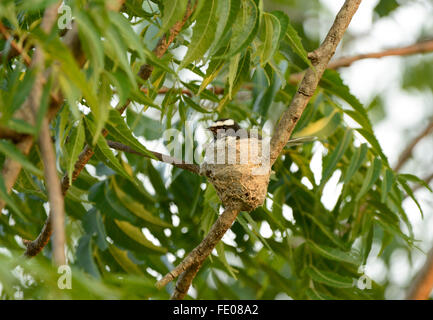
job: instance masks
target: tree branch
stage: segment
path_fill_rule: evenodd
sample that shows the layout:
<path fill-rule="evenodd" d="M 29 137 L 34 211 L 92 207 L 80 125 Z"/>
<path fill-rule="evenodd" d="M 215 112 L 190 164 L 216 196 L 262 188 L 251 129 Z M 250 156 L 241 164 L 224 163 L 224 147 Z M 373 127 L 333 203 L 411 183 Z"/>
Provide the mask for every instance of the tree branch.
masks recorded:
<path fill-rule="evenodd" d="M 394 48 L 373 53 L 361 54 L 350 57 L 343 57 L 329 63 L 328 68 L 331 69 L 337 69 L 343 67 L 348 67 L 353 63 L 360 60 L 367 59 L 377 59 L 389 56 L 404 56 L 422 53 L 433 52 L 433 40 L 429 40 L 410 45 L 405 47 Z"/>
<path fill-rule="evenodd" d="M 180 275 L 175 287 L 174 291 L 170 299 L 173 300 L 182 300 L 188 292 L 193 280 L 200 269 L 204 261 L 200 262 L 202 263 L 195 263 L 190 266 L 187 270 Z"/>
<path fill-rule="evenodd" d="M 194 265 L 194 268 L 199 268 L 203 262 L 209 255 L 227 231 L 232 225 L 240 211 L 240 207 L 235 205 L 231 207 L 227 207 L 223 213 L 218 218 L 211 228 L 208 234 L 196 248 L 192 250 L 184 260 L 174 269 L 157 282 L 156 287 L 161 288 Z M 184 276 L 184 278 L 181 282 L 180 288 L 187 288 L 183 282 L 189 279 L 192 281 L 193 277 Z"/>
<path fill-rule="evenodd" d="M 41 150 L 42 158 L 44 165 L 45 184 L 48 192 L 48 197 L 50 205 L 50 216 L 51 216 L 49 224 L 52 227 L 54 235 L 53 248 L 53 258 L 56 265 L 66 265 L 65 250 L 65 234 L 64 225 L 65 221 L 64 202 L 64 198 L 62 194 L 60 181 L 57 174 L 56 163 L 56 156 L 52 142 L 49 127 L 48 119 L 46 117 L 42 123 L 39 140 L 39 145 Z"/>
<path fill-rule="evenodd" d="M 404 164 L 408 161 L 412 154 L 413 150 L 418 143 L 425 137 L 431 133 L 433 132 L 433 119 L 432 119 L 424 130 L 413 139 L 407 146 L 401 154 L 395 167 L 394 166 L 394 171 L 400 171 L 400 170 Z"/>

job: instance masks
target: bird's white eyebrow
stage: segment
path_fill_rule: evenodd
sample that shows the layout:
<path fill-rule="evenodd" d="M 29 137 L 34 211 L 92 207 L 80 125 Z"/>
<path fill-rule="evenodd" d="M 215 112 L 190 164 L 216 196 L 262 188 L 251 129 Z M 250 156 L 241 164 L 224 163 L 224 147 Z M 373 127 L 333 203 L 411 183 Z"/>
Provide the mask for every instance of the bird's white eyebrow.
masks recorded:
<path fill-rule="evenodd" d="M 217 121 L 217 122 L 212 124 L 210 127 L 218 127 L 223 125 L 223 122 L 221 121 Z"/>
<path fill-rule="evenodd" d="M 228 125 L 226 126 L 234 125 L 234 120 L 230 119 L 225 120 L 222 124 L 223 125 Z"/>

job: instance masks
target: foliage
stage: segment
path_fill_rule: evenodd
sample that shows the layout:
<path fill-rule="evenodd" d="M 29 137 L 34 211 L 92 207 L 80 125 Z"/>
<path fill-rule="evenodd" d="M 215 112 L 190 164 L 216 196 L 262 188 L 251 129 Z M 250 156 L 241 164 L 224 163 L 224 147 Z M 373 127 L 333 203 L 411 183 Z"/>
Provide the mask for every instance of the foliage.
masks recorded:
<path fill-rule="evenodd" d="M 293 97 L 297 84 L 289 81 L 291 75 L 309 66 L 307 51 L 318 40 L 306 37 L 300 24 L 281 11 L 265 11 L 259 0 L 239 0 L 199 1 L 196 10 L 164 57 L 159 61 L 152 52 L 158 37 L 168 33 L 173 23 L 183 17 L 187 1 L 179 0 L 174 7 L 167 1 L 127 1 L 118 13 L 108 10 L 104 1 L 65 1 L 71 7 L 87 62 L 81 69 L 61 39 L 62 32 L 56 27 L 48 36 L 39 30 L 43 9 L 52 1 L 38 1 L 38 5 L 30 7 L 22 1 L 5 0 L 0 3 L 0 20 L 25 42 L 25 49 L 39 44 L 46 53 L 46 65 L 51 66 L 53 79 L 44 86 L 62 92 L 66 100 L 51 125 L 58 158 L 59 176 L 71 172 L 79 153 L 88 142 L 94 149 L 95 155 L 73 184 L 65 197 L 68 258 L 73 268 L 73 290 L 57 290 L 57 272 L 50 264 L 50 245 L 36 258 L 28 262 L 14 260 L 22 251 L 21 239 L 35 239 L 47 216 L 47 193 L 42 172 L 40 152 L 36 145 L 26 158 L 9 142 L 0 141 L 0 152 L 24 165 L 13 192 L 8 196 L 0 178 L 0 195 L 8 205 L 0 217 L 0 247 L 11 253 L 0 256 L 0 280 L 2 298 L 112 298 L 167 299 L 168 291 L 154 289 L 155 278 L 166 273 L 200 242 L 220 212 L 220 202 L 213 187 L 202 177 L 137 155 L 111 151 L 105 139 L 121 142 L 147 154 L 151 140 L 163 146 L 162 131 L 172 128 L 184 131 L 192 125 L 207 126 L 216 118 L 233 118 L 244 127 L 274 125 Z M 383 288 L 373 282 L 372 290 L 361 290 L 354 285 L 361 275 L 359 267 L 365 263 L 374 242 L 382 247 L 381 254 L 392 241 L 407 247 L 413 247 L 412 229 L 401 203 L 413 176 L 401 175 L 392 170 L 375 135 L 366 109 L 343 82 L 338 72 L 328 70 L 295 129 L 295 135 L 318 137 L 315 142 L 286 148 L 275 164 L 265 205 L 252 212 L 241 214 L 211 260 L 207 260 L 194 281 L 197 299 L 272 299 L 283 293 L 295 299 L 370 299 L 383 297 Z M 4 59 L 0 66 L 1 82 L 0 99 L 1 125 L 27 133 L 37 133 L 38 129 L 13 117 L 30 92 L 35 76 L 19 56 L 10 61 Z M 324 206 L 323 192 L 332 178 L 338 180 L 341 191 L 333 207 Z M 145 62 L 155 66 L 151 78 L 145 82 L 136 75 Z M 123 116 L 114 111 L 127 101 L 133 102 Z M 381 3 L 376 10 L 382 16 L 392 10 Z M 311 167 L 313 156 L 321 159 L 321 169 Z M 0 39 L 0 48 L 7 53 L 11 43 Z M 212 91 L 215 87 L 224 87 L 223 95 Z M 106 138 L 100 134 L 102 127 L 110 131 Z M 267 227 L 272 231 L 266 236 L 260 231 Z M 157 94 L 162 87 L 170 88 L 163 94 Z M 350 127 L 346 121 L 349 117 L 356 126 Z M 181 76 L 188 69 L 189 77 Z"/>

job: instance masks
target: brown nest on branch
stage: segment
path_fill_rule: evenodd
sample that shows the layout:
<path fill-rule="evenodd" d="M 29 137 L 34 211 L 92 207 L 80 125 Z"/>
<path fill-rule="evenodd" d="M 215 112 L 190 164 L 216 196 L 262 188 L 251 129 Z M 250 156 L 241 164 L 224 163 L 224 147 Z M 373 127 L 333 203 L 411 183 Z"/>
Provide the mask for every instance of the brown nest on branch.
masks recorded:
<path fill-rule="evenodd" d="M 243 211 L 250 211 L 262 205 L 266 197 L 271 170 L 269 154 L 269 144 L 267 140 L 262 140 L 254 138 L 237 139 L 231 136 L 211 142 L 207 147 L 204 161 L 200 169 L 201 174 L 206 176 L 214 186 L 224 206 L 237 206 Z"/>

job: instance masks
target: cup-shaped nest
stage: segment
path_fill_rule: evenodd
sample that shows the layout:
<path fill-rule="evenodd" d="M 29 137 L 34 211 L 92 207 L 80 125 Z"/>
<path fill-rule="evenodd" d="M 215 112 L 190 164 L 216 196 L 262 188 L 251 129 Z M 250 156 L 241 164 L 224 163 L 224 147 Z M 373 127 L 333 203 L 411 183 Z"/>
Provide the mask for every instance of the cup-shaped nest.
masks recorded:
<path fill-rule="evenodd" d="M 240 207 L 242 211 L 250 211 L 262 205 L 266 197 L 271 170 L 269 152 L 269 141 L 253 138 L 247 138 L 241 139 L 229 136 L 229 137 L 218 139 L 207 146 L 204 161 L 201 167 L 201 174 L 206 176 L 214 186 L 224 206 L 235 204 Z"/>

